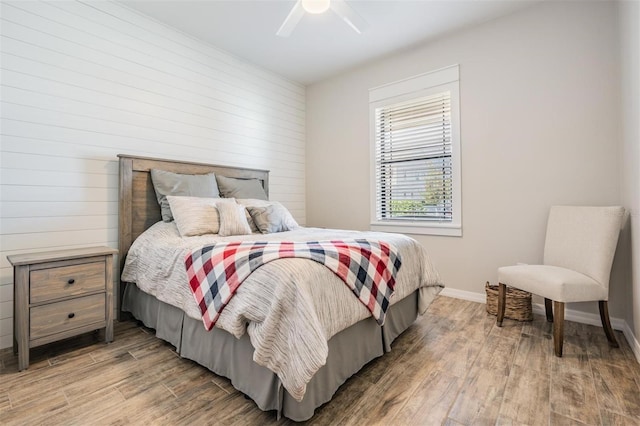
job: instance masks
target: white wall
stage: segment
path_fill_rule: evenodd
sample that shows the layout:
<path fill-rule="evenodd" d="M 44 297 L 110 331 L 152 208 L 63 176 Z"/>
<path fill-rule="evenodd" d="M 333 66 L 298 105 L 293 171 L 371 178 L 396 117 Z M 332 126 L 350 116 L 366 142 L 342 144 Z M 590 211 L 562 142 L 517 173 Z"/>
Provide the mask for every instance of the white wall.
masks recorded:
<path fill-rule="evenodd" d="M 369 142 L 368 89 L 387 83 L 454 64 L 460 64 L 463 237 L 415 236 L 430 252 L 446 285 L 450 288 L 482 294 L 485 281 L 497 281 L 497 267 L 518 262 L 541 263 L 548 210 L 552 204 L 604 205 L 620 203 L 620 114 L 621 109 L 616 2 L 545 2 L 511 15 L 377 61 L 307 88 L 307 221 L 310 226 L 369 229 Z M 610 310 L 613 316 L 625 318 L 629 288 L 624 281 L 616 278 L 612 284 Z M 569 307 L 596 312 L 596 304 Z"/>
<path fill-rule="evenodd" d="M 622 137 L 621 164 L 622 196 L 623 204 L 630 209 L 631 264 L 631 272 L 628 277 L 632 286 L 629 301 L 631 308 L 627 320 L 633 329 L 637 344 L 640 339 L 640 1 L 621 1 L 619 7 L 620 31 L 620 39 L 622 111 Z M 636 353 L 640 355 L 640 347 L 636 346 Z"/>
<path fill-rule="evenodd" d="M 117 153 L 121 153 L 269 169 L 271 198 L 282 201 L 303 224 L 305 217 L 305 88 L 258 68 L 112 2 L 1 2 L 1 84 L 0 259 L 0 349 L 12 345 L 12 270 L 5 256 L 16 253 L 104 244 L 117 249 Z"/>

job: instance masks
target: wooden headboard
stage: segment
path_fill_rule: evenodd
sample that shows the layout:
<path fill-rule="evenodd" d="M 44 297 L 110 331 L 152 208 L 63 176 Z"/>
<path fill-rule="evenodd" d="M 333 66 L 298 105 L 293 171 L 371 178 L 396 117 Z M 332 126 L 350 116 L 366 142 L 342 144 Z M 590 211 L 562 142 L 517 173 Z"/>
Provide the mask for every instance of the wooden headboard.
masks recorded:
<path fill-rule="evenodd" d="M 119 154 L 119 230 L 118 234 L 119 250 L 119 276 L 121 275 L 124 262 L 132 243 L 138 236 L 152 225 L 161 220 L 160 207 L 157 200 L 151 179 L 150 169 L 158 169 L 183 174 L 201 174 L 214 173 L 229 177 L 260 180 L 267 195 L 269 194 L 269 171 L 263 170 L 232 167 L 200 163 L 142 157 Z M 118 312 L 118 319 L 122 319 L 121 303 L 124 292 L 124 284 L 120 281 L 117 304 Z"/>

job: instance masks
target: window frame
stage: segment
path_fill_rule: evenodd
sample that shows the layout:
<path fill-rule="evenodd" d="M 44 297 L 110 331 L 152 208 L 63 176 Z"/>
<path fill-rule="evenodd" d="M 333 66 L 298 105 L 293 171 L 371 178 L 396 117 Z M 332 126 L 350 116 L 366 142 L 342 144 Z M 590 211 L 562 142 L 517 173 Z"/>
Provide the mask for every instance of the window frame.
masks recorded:
<path fill-rule="evenodd" d="M 413 234 L 451 236 L 462 236 L 461 149 L 460 124 L 459 65 L 453 65 L 431 72 L 422 74 L 374 88 L 369 90 L 370 109 L 369 113 L 370 121 L 370 191 L 371 213 L 370 230 L 377 231 Z M 452 217 L 450 222 L 443 222 L 434 220 L 378 219 L 377 215 L 376 172 L 376 109 L 402 102 L 429 96 L 449 90 L 451 101 L 451 152 L 452 175 Z"/>

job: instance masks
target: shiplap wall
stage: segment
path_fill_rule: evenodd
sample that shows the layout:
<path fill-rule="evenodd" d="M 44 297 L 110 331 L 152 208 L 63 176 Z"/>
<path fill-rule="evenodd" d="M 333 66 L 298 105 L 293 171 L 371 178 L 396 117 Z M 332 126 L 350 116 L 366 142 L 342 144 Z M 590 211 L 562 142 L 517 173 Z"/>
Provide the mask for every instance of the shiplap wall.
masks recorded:
<path fill-rule="evenodd" d="M 282 201 L 302 224 L 305 220 L 305 88 L 247 63 L 118 4 L 104 1 L 1 2 L 1 31 L 0 250 L 0 349 L 12 345 L 13 277 L 7 254 L 96 245 L 117 246 L 118 153 L 130 154 L 255 168 L 270 169 L 270 198 Z"/>

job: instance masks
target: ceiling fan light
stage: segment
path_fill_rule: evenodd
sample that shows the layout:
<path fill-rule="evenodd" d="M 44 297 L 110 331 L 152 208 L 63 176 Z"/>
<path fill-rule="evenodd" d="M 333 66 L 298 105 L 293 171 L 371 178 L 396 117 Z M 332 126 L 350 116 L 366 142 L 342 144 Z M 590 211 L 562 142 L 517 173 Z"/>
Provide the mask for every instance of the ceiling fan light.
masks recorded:
<path fill-rule="evenodd" d="M 305 11 L 312 14 L 319 14 L 323 13 L 329 9 L 330 5 L 330 0 L 301 0 L 301 3 Z"/>

